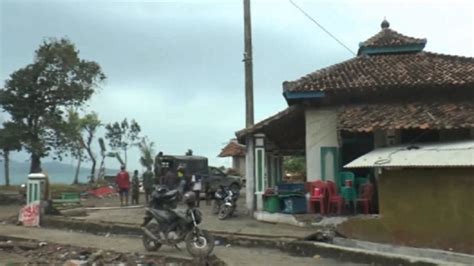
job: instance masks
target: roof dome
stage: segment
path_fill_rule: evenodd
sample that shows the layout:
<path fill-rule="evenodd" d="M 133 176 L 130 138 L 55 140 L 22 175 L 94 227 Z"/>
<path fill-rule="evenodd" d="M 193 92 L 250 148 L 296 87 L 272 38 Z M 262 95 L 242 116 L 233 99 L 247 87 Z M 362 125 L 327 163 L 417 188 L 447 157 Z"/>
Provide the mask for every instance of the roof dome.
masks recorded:
<path fill-rule="evenodd" d="M 390 24 L 385 18 L 381 24 L 381 30 L 376 34 L 370 38 L 363 42 L 359 43 L 359 48 L 358 55 L 364 54 L 367 55 L 394 53 L 421 52 L 426 44 L 426 39 L 422 39 L 406 36 L 395 31 L 389 28 Z"/>

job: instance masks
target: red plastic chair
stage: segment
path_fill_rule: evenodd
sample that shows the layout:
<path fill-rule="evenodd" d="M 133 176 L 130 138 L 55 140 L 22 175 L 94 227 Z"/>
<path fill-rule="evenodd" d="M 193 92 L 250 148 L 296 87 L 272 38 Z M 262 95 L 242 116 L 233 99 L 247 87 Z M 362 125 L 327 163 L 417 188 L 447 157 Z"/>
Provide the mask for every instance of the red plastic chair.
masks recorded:
<path fill-rule="evenodd" d="M 334 182 L 330 181 L 325 181 L 327 182 L 328 200 L 328 205 L 327 210 L 329 214 L 332 210 L 331 206 L 332 207 L 336 206 L 337 208 L 337 213 L 340 214 L 341 212 L 342 207 L 343 203 L 343 199 L 342 196 L 338 195 L 336 189 L 336 185 Z"/>
<path fill-rule="evenodd" d="M 372 201 L 371 201 L 373 194 L 373 185 L 370 183 L 366 183 L 360 186 L 360 191 L 359 193 L 360 197 L 356 199 L 356 209 L 358 204 L 360 204 L 363 210 L 364 214 L 369 214 L 370 209 L 371 211 Z"/>
<path fill-rule="evenodd" d="M 321 214 L 325 214 L 325 206 L 327 205 L 326 200 L 326 185 L 323 181 L 319 180 L 312 182 L 310 188 L 310 202 L 311 210 L 315 210 L 313 211 L 316 212 L 316 204 L 320 203 L 319 204 L 319 209 Z"/>

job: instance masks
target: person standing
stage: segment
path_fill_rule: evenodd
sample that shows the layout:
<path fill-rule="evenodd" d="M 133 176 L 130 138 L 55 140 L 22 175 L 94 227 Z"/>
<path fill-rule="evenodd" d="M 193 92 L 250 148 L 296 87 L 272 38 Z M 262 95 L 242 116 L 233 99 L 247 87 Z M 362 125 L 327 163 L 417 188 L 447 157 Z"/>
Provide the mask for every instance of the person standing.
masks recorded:
<path fill-rule="evenodd" d="M 206 204 L 206 206 L 211 206 L 211 202 L 213 195 L 212 191 L 211 190 L 211 186 L 209 182 L 205 182 L 204 185 L 204 189 Z"/>
<path fill-rule="evenodd" d="M 200 207 L 200 192 L 202 189 L 201 175 L 194 174 L 192 177 L 191 181 L 193 185 L 192 184 L 192 189 L 195 194 L 196 198 L 196 207 Z"/>
<path fill-rule="evenodd" d="M 149 201 L 149 197 L 150 197 L 153 190 L 154 180 L 154 176 L 152 170 L 151 172 L 151 167 L 147 167 L 147 170 L 143 173 L 142 178 L 143 185 L 145 194 L 145 201 L 147 205 Z"/>
<path fill-rule="evenodd" d="M 177 170 L 178 184 L 178 190 L 180 191 L 181 195 L 185 195 L 183 194 L 188 191 L 188 183 L 185 175 L 185 171 L 184 166 L 179 166 Z"/>
<path fill-rule="evenodd" d="M 140 182 L 138 176 L 138 170 L 135 170 L 132 179 L 132 201 L 131 199 L 132 204 L 134 204 L 138 205 L 139 203 L 139 194 Z"/>
<path fill-rule="evenodd" d="M 169 190 L 177 189 L 178 178 L 176 174 L 173 172 L 171 168 L 165 168 L 163 169 L 167 172 L 166 173 L 161 179 L 160 185 L 162 185 L 167 186 Z"/>
<path fill-rule="evenodd" d="M 130 184 L 130 178 L 128 173 L 125 169 L 125 168 L 124 164 L 123 166 L 122 164 L 120 172 L 117 174 L 116 179 L 115 181 L 118 187 L 120 198 L 121 206 L 124 206 L 124 198 L 125 200 L 125 205 L 128 206 L 128 195 Z"/>

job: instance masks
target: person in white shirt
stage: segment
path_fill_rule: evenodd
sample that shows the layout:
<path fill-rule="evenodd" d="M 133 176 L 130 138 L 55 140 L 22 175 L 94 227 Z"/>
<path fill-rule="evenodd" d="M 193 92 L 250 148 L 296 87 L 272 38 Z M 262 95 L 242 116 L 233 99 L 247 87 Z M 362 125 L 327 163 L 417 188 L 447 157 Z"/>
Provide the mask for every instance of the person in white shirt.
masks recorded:
<path fill-rule="evenodd" d="M 196 196 L 196 207 L 199 207 L 200 205 L 200 192 L 202 189 L 202 179 L 200 175 L 193 174 L 192 177 L 191 181 L 193 184 L 193 185 L 192 189 Z"/>

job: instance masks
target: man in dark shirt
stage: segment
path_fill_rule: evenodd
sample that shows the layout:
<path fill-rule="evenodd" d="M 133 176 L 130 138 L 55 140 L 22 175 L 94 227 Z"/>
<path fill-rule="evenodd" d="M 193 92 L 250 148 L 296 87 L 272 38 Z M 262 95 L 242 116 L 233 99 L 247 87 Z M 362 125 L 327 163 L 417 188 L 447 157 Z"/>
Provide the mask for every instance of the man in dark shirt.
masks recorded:
<path fill-rule="evenodd" d="M 153 172 L 151 171 L 151 167 L 147 167 L 147 171 L 144 172 L 142 177 L 143 179 L 143 184 L 145 195 L 145 200 L 147 204 L 149 200 L 149 198 L 153 190 L 153 185 L 155 184 Z"/>
<path fill-rule="evenodd" d="M 162 181 L 162 185 L 166 185 L 170 190 L 177 189 L 179 183 L 179 179 L 177 175 L 170 169 L 168 167 L 166 174 L 163 176 Z"/>

